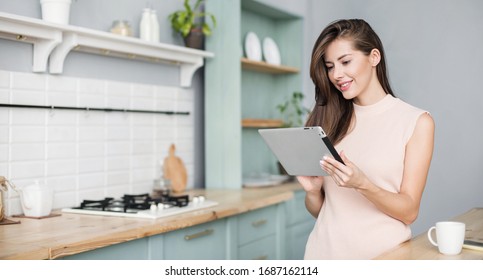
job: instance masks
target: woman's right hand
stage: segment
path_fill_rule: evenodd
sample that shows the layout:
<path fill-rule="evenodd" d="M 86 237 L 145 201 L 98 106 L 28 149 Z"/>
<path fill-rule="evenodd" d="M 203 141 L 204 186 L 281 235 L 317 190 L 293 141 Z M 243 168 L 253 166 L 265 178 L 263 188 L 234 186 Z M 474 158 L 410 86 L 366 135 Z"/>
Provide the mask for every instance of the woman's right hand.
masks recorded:
<path fill-rule="evenodd" d="M 320 176 L 297 176 L 297 179 L 303 187 L 306 192 L 305 201 L 305 205 L 309 213 L 315 218 L 317 218 L 325 199 L 325 194 L 323 188 L 324 177 Z"/>
<path fill-rule="evenodd" d="M 306 192 L 311 193 L 320 193 L 323 185 L 324 177 L 322 176 L 297 176 L 296 178 L 303 187 Z"/>

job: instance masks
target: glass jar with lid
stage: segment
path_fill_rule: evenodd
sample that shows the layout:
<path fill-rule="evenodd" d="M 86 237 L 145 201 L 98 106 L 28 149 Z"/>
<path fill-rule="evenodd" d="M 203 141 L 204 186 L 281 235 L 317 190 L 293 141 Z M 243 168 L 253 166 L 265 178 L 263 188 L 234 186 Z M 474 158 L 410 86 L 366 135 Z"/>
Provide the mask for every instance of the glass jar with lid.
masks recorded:
<path fill-rule="evenodd" d="M 113 22 L 110 31 L 111 33 L 116 34 L 123 36 L 133 36 L 132 28 L 131 27 L 129 21 L 125 20 L 116 20 L 114 21 Z"/>

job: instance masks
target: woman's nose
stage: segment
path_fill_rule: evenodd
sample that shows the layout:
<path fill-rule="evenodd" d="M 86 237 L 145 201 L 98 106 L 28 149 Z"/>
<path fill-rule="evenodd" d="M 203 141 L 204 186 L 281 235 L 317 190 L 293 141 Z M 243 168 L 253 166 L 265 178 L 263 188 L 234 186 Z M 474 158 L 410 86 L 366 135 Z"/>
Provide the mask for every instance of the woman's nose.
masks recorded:
<path fill-rule="evenodd" d="M 341 68 L 341 67 L 334 66 L 333 69 L 333 75 L 335 79 L 338 79 L 343 77 L 343 72 Z"/>

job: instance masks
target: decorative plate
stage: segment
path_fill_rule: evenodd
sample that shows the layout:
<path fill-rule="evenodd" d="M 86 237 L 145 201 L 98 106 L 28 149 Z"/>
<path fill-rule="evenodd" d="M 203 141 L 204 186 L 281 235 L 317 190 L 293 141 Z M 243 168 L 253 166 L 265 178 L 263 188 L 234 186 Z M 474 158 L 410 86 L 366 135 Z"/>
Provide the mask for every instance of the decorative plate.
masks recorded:
<path fill-rule="evenodd" d="M 268 63 L 276 65 L 280 65 L 281 63 L 281 59 L 279 50 L 277 45 L 273 39 L 269 37 L 267 37 L 263 39 L 263 52 L 264 60 Z"/>
<path fill-rule="evenodd" d="M 251 60 L 257 61 L 261 61 L 262 59 L 262 53 L 261 48 L 260 41 L 257 35 L 253 32 L 248 32 L 245 38 L 245 53 L 247 58 Z"/>

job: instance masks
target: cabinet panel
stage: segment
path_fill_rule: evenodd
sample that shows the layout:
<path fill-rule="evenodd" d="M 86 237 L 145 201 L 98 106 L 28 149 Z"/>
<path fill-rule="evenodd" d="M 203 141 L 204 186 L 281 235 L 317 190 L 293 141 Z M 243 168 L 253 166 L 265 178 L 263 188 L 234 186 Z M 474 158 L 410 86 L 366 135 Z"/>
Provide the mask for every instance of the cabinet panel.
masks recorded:
<path fill-rule="evenodd" d="M 259 210 L 250 212 L 239 216 L 238 219 L 238 245 L 243 245 L 250 242 L 264 237 L 275 233 L 276 227 L 276 207 L 273 206 L 265 208 Z"/>
<path fill-rule="evenodd" d="M 164 237 L 164 258 L 173 260 L 180 259 L 226 259 L 226 219 L 218 221 L 212 222 L 199 225 L 167 233 Z"/>
<path fill-rule="evenodd" d="M 252 242 L 240 247 L 239 250 L 238 259 L 245 260 L 257 260 L 272 259 L 276 259 L 276 239 L 275 235 L 271 235 L 256 241 Z"/>

